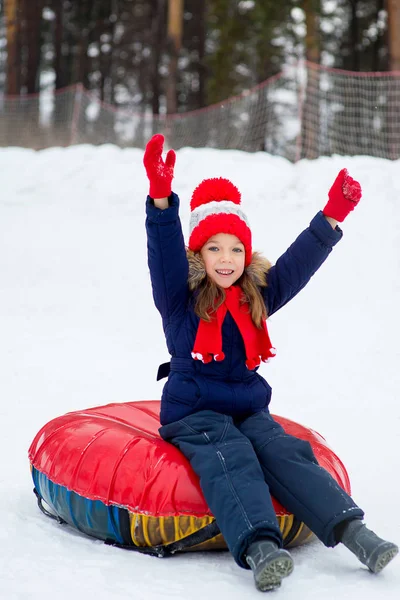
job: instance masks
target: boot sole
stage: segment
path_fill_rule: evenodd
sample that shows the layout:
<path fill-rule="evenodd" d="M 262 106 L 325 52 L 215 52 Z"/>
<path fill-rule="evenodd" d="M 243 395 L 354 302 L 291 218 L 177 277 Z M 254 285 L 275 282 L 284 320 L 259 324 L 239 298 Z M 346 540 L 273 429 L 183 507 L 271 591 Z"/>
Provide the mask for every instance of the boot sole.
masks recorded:
<path fill-rule="evenodd" d="M 258 576 L 256 583 L 257 588 L 261 591 L 268 591 L 280 587 L 282 579 L 288 576 L 293 572 L 294 566 L 293 560 L 289 557 L 277 557 L 269 562 Z"/>
<path fill-rule="evenodd" d="M 380 555 L 377 560 L 373 568 L 369 567 L 369 568 L 374 574 L 378 573 L 397 555 L 399 551 L 397 547 L 394 547 L 387 550 Z"/>

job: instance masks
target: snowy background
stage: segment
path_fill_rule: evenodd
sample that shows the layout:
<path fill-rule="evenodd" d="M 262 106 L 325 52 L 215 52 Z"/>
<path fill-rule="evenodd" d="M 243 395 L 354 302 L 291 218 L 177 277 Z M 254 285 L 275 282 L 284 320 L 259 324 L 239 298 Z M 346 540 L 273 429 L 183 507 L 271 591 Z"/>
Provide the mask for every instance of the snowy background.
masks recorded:
<path fill-rule="evenodd" d="M 0 150 L 0 417 L 1 426 L 0 517 L 0 598 L 6 600 L 91 598 L 131 600 L 177 598 L 232 600 L 261 597 L 253 585 L 251 572 L 238 568 L 228 552 L 185 554 L 162 560 L 109 547 L 46 518 L 37 508 L 26 451 L 38 430 L 48 421 L 63 413 L 105 403 L 160 398 L 162 383 L 155 380 L 158 365 L 168 359 L 159 316 L 153 305 L 147 265 L 144 226 L 144 202 L 148 187 L 139 150 L 121 150 L 112 146 L 80 146 L 37 152 L 13 148 Z M 400 543 L 400 457 L 400 344 L 399 308 L 400 304 L 400 163 L 366 157 L 324 158 L 292 164 L 278 157 L 232 151 L 195 150 L 187 148 L 178 152 L 174 190 L 181 195 L 183 227 L 187 233 L 190 193 L 203 177 L 227 176 L 241 189 L 244 207 L 252 223 L 254 246 L 274 262 L 326 202 L 327 192 L 338 171 L 345 166 L 362 185 L 364 194 L 358 209 L 343 224 L 344 238 L 302 294 L 270 319 L 269 331 L 278 356 L 260 370 L 274 388 L 271 412 L 293 419 L 320 432 L 347 466 L 355 500 L 365 509 L 367 524 L 380 535 Z M 326 549 L 317 541 L 294 550 L 295 572 L 276 593 L 282 600 L 351 598 L 357 600 L 398 599 L 400 588 L 400 559 L 394 560 L 380 576 L 372 576 L 344 547 Z"/>

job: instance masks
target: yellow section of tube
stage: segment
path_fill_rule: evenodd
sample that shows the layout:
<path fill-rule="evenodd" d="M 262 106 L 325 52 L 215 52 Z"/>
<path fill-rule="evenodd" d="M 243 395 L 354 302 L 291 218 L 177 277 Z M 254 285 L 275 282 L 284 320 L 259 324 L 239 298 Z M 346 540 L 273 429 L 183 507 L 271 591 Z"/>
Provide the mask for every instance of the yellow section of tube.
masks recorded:
<path fill-rule="evenodd" d="M 214 521 L 214 518 L 210 516 L 198 517 L 186 515 L 159 517 L 134 513 L 129 513 L 130 521 L 130 529 L 132 541 L 137 547 L 151 547 L 170 544 L 180 540 L 198 531 Z M 293 515 L 286 515 L 277 517 L 286 547 L 285 540 L 292 535 L 293 527 L 296 527 Z M 194 550 L 222 549 L 226 548 L 226 544 L 221 533 L 213 538 L 189 549 Z M 310 540 L 313 535 L 311 531 L 302 523 L 287 547 L 293 547 L 304 543 Z"/>

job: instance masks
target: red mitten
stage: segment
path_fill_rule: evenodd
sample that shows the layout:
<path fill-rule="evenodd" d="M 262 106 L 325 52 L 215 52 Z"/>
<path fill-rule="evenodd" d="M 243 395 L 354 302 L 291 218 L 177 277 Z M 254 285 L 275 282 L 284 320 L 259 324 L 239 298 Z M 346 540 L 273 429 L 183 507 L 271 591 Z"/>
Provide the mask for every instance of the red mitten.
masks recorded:
<path fill-rule="evenodd" d="M 143 161 L 150 184 L 149 194 L 151 198 L 160 198 L 169 197 L 171 193 L 171 187 L 174 171 L 176 155 L 174 150 L 169 150 L 166 156 L 165 163 L 162 158 L 162 154 L 164 141 L 164 136 L 156 133 L 146 145 Z"/>
<path fill-rule="evenodd" d="M 329 199 L 323 211 L 324 215 L 332 218 L 340 222 L 342 222 L 346 217 L 355 207 L 361 198 L 362 193 L 360 184 L 349 175 L 347 169 L 342 169 L 339 173 L 328 194 Z"/>

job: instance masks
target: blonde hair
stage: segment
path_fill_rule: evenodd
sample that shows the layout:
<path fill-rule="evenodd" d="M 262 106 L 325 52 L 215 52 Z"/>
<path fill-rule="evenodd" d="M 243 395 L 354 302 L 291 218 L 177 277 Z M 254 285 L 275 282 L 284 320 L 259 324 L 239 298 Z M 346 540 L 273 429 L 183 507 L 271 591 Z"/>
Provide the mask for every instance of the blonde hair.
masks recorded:
<path fill-rule="evenodd" d="M 205 270 L 204 263 L 199 253 L 188 250 L 189 270 L 189 283 L 190 289 L 197 291 L 194 308 L 195 314 L 205 321 L 210 322 L 212 314 L 222 305 L 226 298 L 224 289 L 216 284 L 207 274 Z M 260 291 L 260 286 L 266 286 L 265 275 L 266 271 L 263 271 L 265 277 L 261 278 L 258 273 L 253 273 L 252 268 L 252 264 L 244 270 L 242 275 L 237 282 L 240 286 L 243 293 L 241 301 L 242 304 L 248 303 L 251 316 L 253 321 L 257 328 L 262 328 L 262 323 L 268 316 L 266 306 Z M 254 253 L 256 259 L 260 259 L 260 254 Z M 269 265 L 265 259 L 260 260 L 266 261 L 261 266 Z"/>

